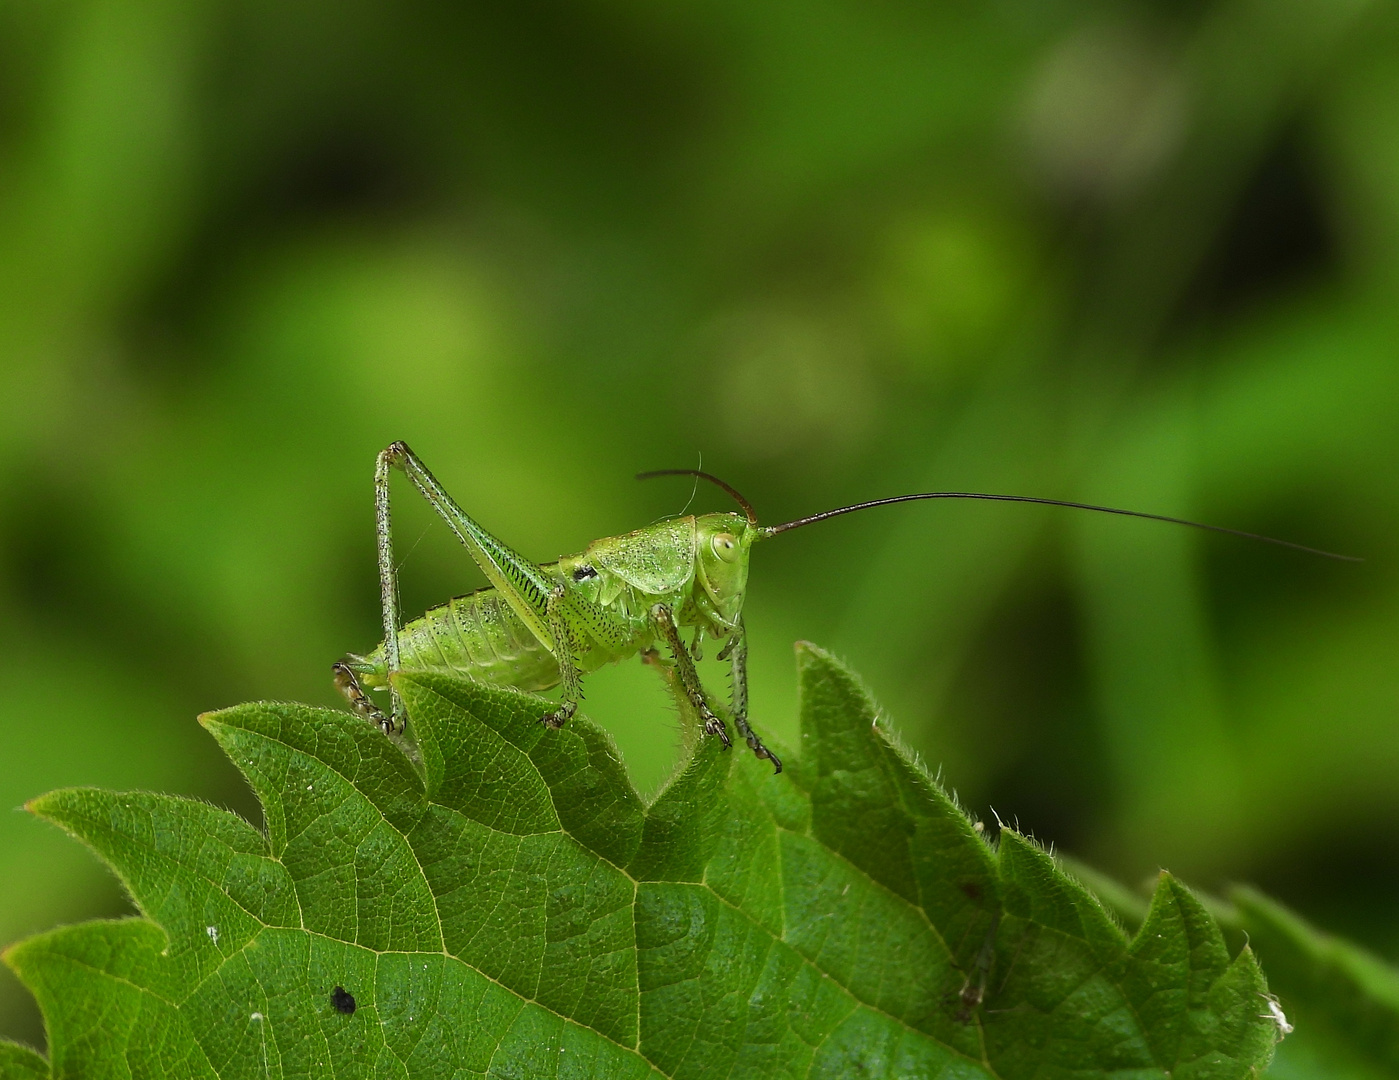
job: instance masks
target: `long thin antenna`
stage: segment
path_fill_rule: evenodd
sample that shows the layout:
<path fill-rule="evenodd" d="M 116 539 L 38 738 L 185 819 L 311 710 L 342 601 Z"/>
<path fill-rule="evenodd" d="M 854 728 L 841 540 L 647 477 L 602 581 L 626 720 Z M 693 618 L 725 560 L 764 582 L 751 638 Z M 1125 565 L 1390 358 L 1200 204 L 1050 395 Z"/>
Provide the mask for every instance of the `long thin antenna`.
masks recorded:
<path fill-rule="evenodd" d="M 780 525 L 762 528 L 761 534 L 764 538 L 841 515 L 879 506 L 912 501 L 938 499 L 961 499 L 1038 504 L 1086 510 L 1176 524 L 1213 532 L 1226 534 L 1276 545 L 1309 554 L 1346 562 L 1364 562 L 1361 558 L 1336 553 L 1260 534 L 1163 515 L 1063 500 L 1023 496 L 967 492 L 933 492 L 905 495 L 864 502 L 816 514 Z"/>
<path fill-rule="evenodd" d="M 757 517 L 751 505 L 742 494 L 726 482 L 707 472 L 691 469 L 662 469 L 637 474 L 635 480 L 645 480 L 660 477 L 682 475 L 705 480 L 719 487 L 731 496 L 745 512 L 750 525 L 757 526 Z"/>

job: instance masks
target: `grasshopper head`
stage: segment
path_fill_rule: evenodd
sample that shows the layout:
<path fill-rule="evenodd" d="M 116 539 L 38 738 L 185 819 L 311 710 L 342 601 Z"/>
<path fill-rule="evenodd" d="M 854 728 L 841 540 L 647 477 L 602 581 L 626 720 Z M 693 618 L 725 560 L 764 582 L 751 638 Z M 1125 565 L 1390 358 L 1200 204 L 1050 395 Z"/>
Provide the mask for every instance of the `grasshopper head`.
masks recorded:
<path fill-rule="evenodd" d="M 729 513 L 714 513 L 696 517 L 696 584 L 721 622 L 731 627 L 741 612 L 746 586 L 751 545 L 759 536 L 759 529 L 742 515 Z"/>

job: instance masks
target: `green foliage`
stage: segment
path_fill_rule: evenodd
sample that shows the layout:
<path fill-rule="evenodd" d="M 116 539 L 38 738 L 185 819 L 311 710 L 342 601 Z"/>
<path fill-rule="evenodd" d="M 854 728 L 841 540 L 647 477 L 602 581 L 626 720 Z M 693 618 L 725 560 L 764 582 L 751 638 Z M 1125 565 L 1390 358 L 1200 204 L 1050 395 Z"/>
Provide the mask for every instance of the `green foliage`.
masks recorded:
<path fill-rule="evenodd" d="M 1368 1080 L 1399 1075 L 1399 970 L 1358 946 L 1319 931 L 1291 911 L 1253 889 L 1237 888 L 1229 893 L 1233 910 L 1225 913 L 1225 923 L 1246 932 L 1267 967 L 1274 990 L 1297 1030 L 1279 1050 L 1277 1066 L 1269 1075 L 1300 1080 Z"/>
<path fill-rule="evenodd" d="M 8 1080 L 43 1080 L 50 1075 L 48 1061 L 32 1050 L 19 1045 L 0 1041 L 0 1076 Z"/>
<path fill-rule="evenodd" d="M 1366 567 L 1334 567 L 1236 543 L 1028 508 L 943 506 L 853 516 L 759 552 L 750 605 L 754 714 L 791 744 L 797 719 L 787 642 L 817 634 L 876 684 L 910 744 L 953 776 L 968 805 L 1006 809 L 1130 881 L 1165 864 L 1188 880 L 1285 882 L 1289 901 L 1399 959 L 1388 853 L 1367 838 L 1399 830 L 1399 528 L 1399 8 L 1369 0 L 1202 0 L 1188 3 L 618 2 L 482 3 L 15 0 L 0 4 L 0 633 L 7 677 L 0 720 L 0 942 L 122 909 L 119 889 L 84 849 L 12 808 L 38 792 L 75 785 L 184 792 L 254 812 L 242 780 L 187 716 L 216 705 L 274 697 L 335 705 L 327 662 L 379 640 L 368 474 L 375 452 L 406 437 L 468 509 L 518 550 L 543 561 L 679 510 L 685 489 L 630 484 L 637 469 L 698 463 L 738 485 L 768 521 L 897 491 L 964 488 L 1078 498 L 1199 517 L 1367 556 Z M 616 668 L 589 682 L 589 709 L 617 738 L 638 788 L 652 792 L 675 758 L 651 674 Z M 403 498 L 406 616 L 481 583 L 451 537 Z M 0 970 L 0 1034 L 41 1040 L 32 998 Z"/>
<path fill-rule="evenodd" d="M 884 731 L 874 705 L 852 674 L 819 649 L 801 646 L 802 750 L 782 776 L 709 738 L 649 807 L 635 793 L 605 733 L 581 719 L 558 733 L 538 725 L 540 700 L 441 677 L 402 676 L 414 756 L 354 715 L 297 705 L 247 704 L 202 720 L 262 799 L 268 832 L 202 802 L 152 794 L 69 788 L 35 800 L 30 809 L 90 844 L 119 873 L 144 917 L 67 926 L 12 947 L 6 959 L 37 996 L 47 1021 L 55 1076 L 241 1077 L 362 1075 L 544 1077 L 1253 1077 L 1271 1057 L 1276 1031 L 1259 1006 L 1267 985 L 1247 946 L 1230 959 L 1221 931 L 1190 892 L 1163 874 L 1140 932 L 1130 941 L 1101 905 L 1031 840 L 1005 829 L 995 847 Z M 4 1080 L 46 1075 L 41 1059 L 13 1047 L 0 1060 Z"/>
<path fill-rule="evenodd" d="M 1296 1027 L 1281 1044 L 1268 1076 L 1274 1080 L 1379 1080 L 1399 1074 L 1399 970 L 1359 946 L 1323 932 L 1256 889 L 1235 886 L 1224 900 L 1206 897 L 1204 902 L 1232 938 L 1250 943 L 1267 969 L 1270 986 L 1288 1023 Z M 1130 929 L 1139 928 L 1147 914 L 1148 904 L 1139 894 L 1078 861 L 1061 857 L 1060 862 Z"/>

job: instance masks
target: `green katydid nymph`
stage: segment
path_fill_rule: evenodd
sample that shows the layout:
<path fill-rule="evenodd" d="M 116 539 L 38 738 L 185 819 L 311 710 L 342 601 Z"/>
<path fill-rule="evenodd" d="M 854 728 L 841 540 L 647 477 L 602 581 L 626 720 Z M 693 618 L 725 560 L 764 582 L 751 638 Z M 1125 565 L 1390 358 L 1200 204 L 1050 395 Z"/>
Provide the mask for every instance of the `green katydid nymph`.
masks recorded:
<path fill-rule="evenodd" d="M 580 553 L 543 564 L 531 562 L 485 530 L 457 505 L 405 443 L 395 442 L 378 456 L 375 473 L 375 506 L 384 642 L 366 656 L 352 655 L 332 666 L 336 684 L 355 710 L 390 733 L 402 731 L 407 717 L 389 676 L 403 669 L 463 675 L 491 685 L 538 692 L 562 685 L 561 703 L 539 718 L 544 725 L 560 728 L 573 716 L 583 695 L 582 678 L 603 666 L 636 655 L 657 666 L 698 715 L 705 732 L 731 745 L 724 721 L 711 708 L 695 667 L 705 638 L 724 642 L 717 657 L 730 663 L 732 678 L 731 714 L 736 729 L 756 756 L 783 768 L 748 722 L 745 629 L 742 614 L 752 544 L 795 528 L 880 505 L 930 499 L 970 499 L 1047 504 L 1180 524 L 1272 543 L 1313 554 L 1351 561 L 1348 557 L 1261 535 L 1161 515 L 1045 498 L 965 492 L 935 492 L 901 495 L 839 508 L 774 526 L 760 526 L 749 502 L 722 480 L 698 470 L 672 469 L 640 474 L 639 479 L 680 474 L 713 482 L 733 497 L 744 513 L 723 512 L 670 518 L 624 535 L 596 540 Z M 489 586 L 453 600 L 400 627 L 388 481 L 393 468 L 401 469 L 466 548 L 488 578 Z M 391 705 L 385 713 L 365 690 L 388 691 Z M 691 645 L 682 641 L 681 628 L 693 629 Z M 656 643 L 664 643 L 671 659 L 661 658 Z"/>

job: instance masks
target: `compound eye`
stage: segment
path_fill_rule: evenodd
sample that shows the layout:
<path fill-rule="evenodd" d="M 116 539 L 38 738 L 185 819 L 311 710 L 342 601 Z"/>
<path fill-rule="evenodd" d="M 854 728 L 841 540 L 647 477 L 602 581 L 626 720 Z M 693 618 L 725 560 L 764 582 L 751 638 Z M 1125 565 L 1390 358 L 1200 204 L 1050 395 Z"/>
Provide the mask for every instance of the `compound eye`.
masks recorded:
<path fill-rule="evenodd" d="M 589 565 L 581 565 L 573 571 L 572 575 L 574 582 L 580 582 L 598 577 L 596 569 Z"/>
<path fill-rule="evenodd" d="M 735 562 L 738 557 L 738 545 L 732 534 L 721 533 L 714 536 L 711 542 L 715 554 L 722 560 L 728 562 Z"/>

